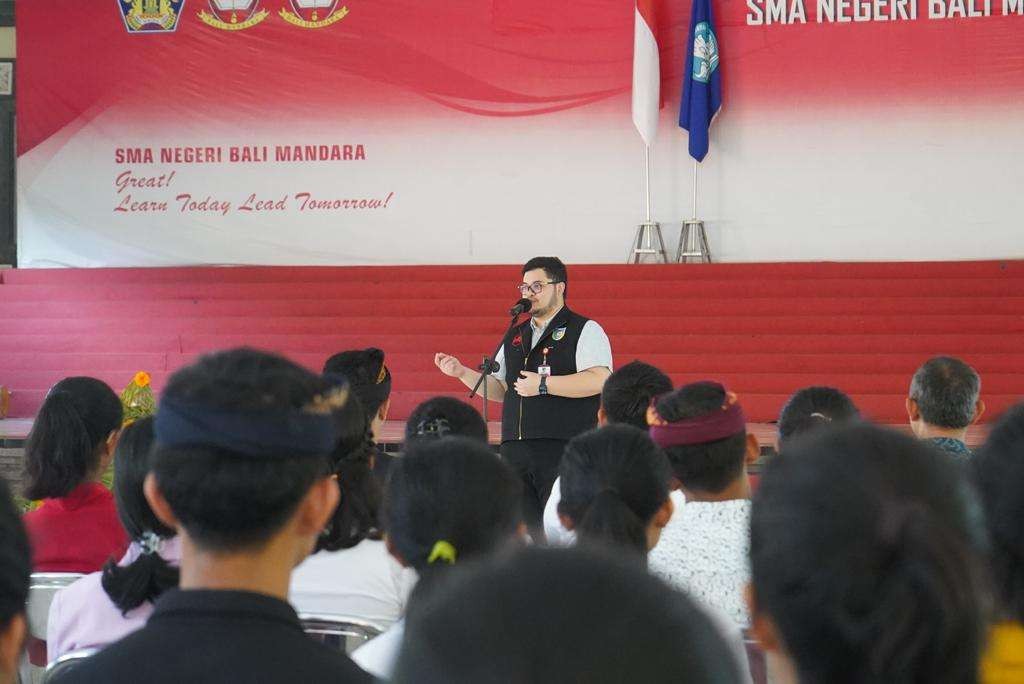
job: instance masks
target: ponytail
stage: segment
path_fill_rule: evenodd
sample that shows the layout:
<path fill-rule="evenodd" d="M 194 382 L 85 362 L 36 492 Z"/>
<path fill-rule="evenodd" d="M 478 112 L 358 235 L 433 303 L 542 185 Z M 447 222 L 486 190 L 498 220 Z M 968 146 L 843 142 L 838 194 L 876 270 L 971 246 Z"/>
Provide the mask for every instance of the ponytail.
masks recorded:
<path fill-rule="evenodd" d="M 25 496 L 30 499 L 65 497 L 94 473 L 99 464 L 101 446 L 113 431 L 119 428 L 122 417 L 122 408 L 116 394 L 104 382 L 88 377 L 73 377 L 62 380 L 51 389 L 39 411 L 25 444 Z"/>
<path fill-rule="evenodd" d="M 943 526 L 920 504 L 910 504 L 884 514 L 880 539 L 884 545 L 882 564 L 888 568 L 871 593 L 871 607 L 861 615 L 851 615 L 844 620 L 855 643 L 872 643 L 853 681 L 865 683 L 883 681 L 925 681 L 938 684 L 964 681 L 964 674 L 972 672 L 979 656 L 980 636 L 969 622 L 961 618 L 977 611 L 977 598 L 983 590 L 970 552 L 951 530 Z"/>
<path fill-rule="evenodd" d="M 581 543 L 593 543 L 623 547 L 634 552 L 646 562 L 648 544 L 645 524 L 613 489 L 603 489 L 591 500 L 575 530 Z"/>
<path fill-rule="evenodd" d="M 336 413 L 336 420 L 341 436 L 332 458 L 332 470 L 337 478 L 337 485 L 340 491 L 340 501 L 326 528 L 317 540 L 316 550 L 336 551 L 353 547 L 365 539 L 380 540 L 382 536 L 379 519 L 382 496 L 381 486 L 372 472 L 372 462 L 376 449 L 370 425 L 370 418 L 356 398 L 352 399 Z"/>
<path fill-rule="evenodd" d="M 152 602 L 166 591 L 178 586 L 180 577 L 180 569 L 171 565 L 155 550 L 147 550 L 129 565 L 119 566 L 112 560 L 108 560 L 102 571 L 101 584 L 103 589 L 114 604 L 124 615 L 146 602 Z"/>

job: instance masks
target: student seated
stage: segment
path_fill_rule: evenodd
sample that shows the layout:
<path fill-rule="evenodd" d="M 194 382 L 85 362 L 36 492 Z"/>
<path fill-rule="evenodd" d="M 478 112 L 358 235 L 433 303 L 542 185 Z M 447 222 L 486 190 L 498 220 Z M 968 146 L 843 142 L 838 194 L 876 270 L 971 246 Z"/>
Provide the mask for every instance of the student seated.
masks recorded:
<path fill-rule="evenodd" d="M 344 655 L 305 636 L 294 609 L 285 601 L 292 569 L 308 555 L 339 501 L 338 487 L 332 476 L 330 458 L 338 436 L 333 412 L 345 403 L 346 392 L 332 389 L 324 380 L 280 356 L 249 349 L 237 349 L 204 356 L 171 376 L 161 398 L 155 421 L 156 445 L 151 473 L 145 478 L 144 493 L 158 519 L 180 533 L 182 554 L 180 588 L 167 591 L 157 600 L 146 626 L 111 645 L 66 673 L 66 682 L 144 682 L 148 684 L 191 682 L 360 682 L 371 680 Z"/>
<path fill-rule="evenodd" d="M 405 431 L 405 442 L 408 447 L 419 439 L 436 439 L 448 436 L 461 436 L 473 439 L 483 444 L 488 444 L 488 429 L 480 413 L 468 403 L 448 396 L 437 396 L 420 403 L 412 412 L 406 422 Z"/>
<path fill-rule="evenodd" d="M 382 430 L 390 408 L 390 394 L 392 386 L 392 376 L 385 363 L 385 353 L 376 347 L 359 350 L 347 350 L 334 354 L 326 360 L 322 371 L 326 379 L 334 385 L 345 380 L 369 417 L 374 443 L 379 443 Z M 375 447 L 372 467 L 374 474 L 381 486 L 385 483 L 392 456 Z"/>
<path fill-rule="evenodd" d="M 99 480 L 111 462 L 122 419 L 122 406 L 115 392 L 102 381 L 87 377 L 68 377 L 51 387 L 36 417 L 25 444 L 26 497 L 33 500 L 43 499 L 43 505 L 23 516 L 33 551 L 33 566 L 35 572 L 74 572 L 87 573 L 97 571 L 111 558 L 120 558 L 129 542 L 119 521 L 112 494 Z"/>
<path fill-rule="evenodd" d="M 454 572 L 433 595 L 411 609 L 394 682 L 424 684 L 543 684 L 554 682 L 673 684 L 734 684 L 742 681 L 731 653 L 706 615 L 689 599 L 642 570 L 636 563 L 582 549 L 532 549 Z"/>
<path fill-rule="evenodd" d="M 30 547 L 27 536 L 5 480 L 0 477 L 0 683 L 13 684 L 19 681 L 18 668 L 27 634 L 27 623 L 25 608 L 29 590 L 31 567 Z"/>
<path fill-rule="evenodd" d="M 634 360 L 611 373 L 602 388 L 598 419 L 599 426 L 616 423 L 632 425 L 642 430 L 647 431 L 647 409 L 653 398 L 672 391 L 671 379 L 656 367 L 638 360 Z M 549 545 L 570 546 L 575 540 L 575 534 L 562 526 L 558 513 L 558 506 L 561 496 L 560 480 L 556 479 L 545 508 L 543 517 L 546 538 Z M 683 502 L 682 495 L 673 497 L 677 506 Z"/>
<path fill-rule="evenodd" d="M 468 438 L 446 437 L 441 439 L 421 441 L 393 463 L 385 498 L 384 517 L 388 549 L 399 562 L 417 572 L 419 580 L 410 600 L 410 611 L 431 592 L 433 587 L 453 566 L 473 561 L 515 544 L 526 534 L 522 514 L 522 485 L 517 475 L 489 448 Z M 400 621 L 389 630 L 356 650 L 353 655 L 355 662 L 379 678 L 388 679 L 392 673 L 404 630 L 404 621 Z"/>
<path fill-rule="evenodd" d="M 637 559 L 646 566 L 648 552 L 655 547 L 674 510 L 669 494 L 670 468 L 665 456 L 643 431 L 628 425 L 608 425 L 578 435 L 567 444 L 559 469 L 562 496 L 557 508 L 563 527 L 576 533 L 578 543 L 608 547 Z"/>
<path fill-rule="evenodd" d="M 657 400 L 652 408 L 650 434 L 665 451 L 674 474 L 687 500 L 663 532 L 661 543 L 651 554 L 650 566 L 652 570 L 702 603 L 727 615 L 741 628 L 749 623 L 743 600 L 743 588 L 749 578 L 747 566 L 748 530 L 751 492 L 747 469 L 759 456 L 759 446 L 755 437 L 747 432 L 744 412 L 736 396 L 717 383 L 704 381 L 686 385 Z"/>
<path fill-rule="evenodd" d="M 142 627 L 152 612 L 154 601 L 167 590 L 177 586 L 179 580 L 180 544 L 173 530 L 158 520 L 145 499 L 143 483 L 150 470 L 150 456 L 154 440 L 153 419 L 146 416 L 123 429 L 115 451 L 114 466 L 114 495 L 120 519 L 131 540 L 128 550 L 118 563 L 109 560 L 101 572 L 91 573 L 56 594 L 51 604 L 47 626 L 47 659 L 52 662 L 66 653 L 84 648 L 103 647 Z"/>
<path fill-rule="evenodd" d="M 834 426 L 859 420 L 860 416 L 858 409 L 848 395 L 835 388 L 820 386 L 812 386 L 800 389 L 790 396 L 780 413 L 777 423 L 777 450 L 780 450 L 793 439 L 829 426 Z"/>
<path fill-rule="evenodd" d="M 854 425 L 828 430 L 786 448 L 768 464 L 752 504 L 750 553 L 752 581 L 749 597 L 752 628 L 763 648 L 775 656 L 777 683 L 852 684 L 883 682 L 960 683 L 977 681 L 979 656 L 985 631 L 986 593 L 978 550 L 985 539 L 980 507 L 958 464 L 944 454 L 908 436 L 870 425 Z"/>
<path fill-rule="evenodd" d="M 335 413 L 340 437 L 332 456 L 332 471 L 336 474 L 340 497 L 340 503 L 316 543 L 316 551 L 295 570 L 291 579 L 290 600 L 299 612 L 322 613 L 364 619 L 383 626 L 392 624 L 404 613 L 406 602 L 416 580 L 415 572 L 402 567 L 388 552 L 382 538 L 382 527 L 379 520 L 382 493 L 371 467 L 375 450 L 369 419 L 358 400 L 353 398 Z"/>
<path fill-rule="evenodd" d="M 989 562 L 996 608 L 995 621 L 989 632 L 988 644 L 983 658 L 981 684 L 1007 684 L 1024 681 L 1024 526 L 1021 521 L 1024 510 L 1024 403 L 1009 410 L 996 424 L 983 447 L 971 462 L 985 509 L 990 541 Z"/>

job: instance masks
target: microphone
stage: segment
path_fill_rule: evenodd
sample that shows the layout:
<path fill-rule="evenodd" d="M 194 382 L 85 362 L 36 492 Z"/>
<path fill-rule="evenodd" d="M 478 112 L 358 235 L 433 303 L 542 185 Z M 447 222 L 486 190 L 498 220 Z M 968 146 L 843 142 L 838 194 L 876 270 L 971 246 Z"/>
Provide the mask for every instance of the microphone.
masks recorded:
<path fill-rule="evenodd" d="M 511 316 L 518 316 L 523 313 L 530 311 L 532 304 L 530 300 L 526 298 L 522 298 L 511 308 L 509 312 Z"/>

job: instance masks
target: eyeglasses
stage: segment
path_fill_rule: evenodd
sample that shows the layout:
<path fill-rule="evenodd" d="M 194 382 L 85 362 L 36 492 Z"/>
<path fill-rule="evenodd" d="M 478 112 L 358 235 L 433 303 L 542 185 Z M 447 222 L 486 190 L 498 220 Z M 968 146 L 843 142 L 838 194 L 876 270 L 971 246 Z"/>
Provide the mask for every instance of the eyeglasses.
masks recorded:
<path fill-rule="evenodd" d="M 556 284 L 563 281 L 534 281 L 533 283 L 527 284 L 520 284 L 517 289 L 524 298 L 528 293 L 539 294 L 547 284 Z"/>

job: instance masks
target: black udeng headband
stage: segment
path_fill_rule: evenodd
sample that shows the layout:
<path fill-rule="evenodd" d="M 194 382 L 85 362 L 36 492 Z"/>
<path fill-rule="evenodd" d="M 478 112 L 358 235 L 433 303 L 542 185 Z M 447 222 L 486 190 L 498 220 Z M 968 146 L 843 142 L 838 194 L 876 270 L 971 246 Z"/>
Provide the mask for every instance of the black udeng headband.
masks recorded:
<path fill-rule="evenodd" d="M 166 447 L 211 446 L 256 457 L 286 457 L 294 455 L 327 455 L 333 451 L 338 438 L 334 420 L 329 413 L 316 413 L 299 409 L 283 410 L 259 410 L 245 411 L 206 407 L 163 398 L 159 405 L 154 424 L 156 442 Z"/>

